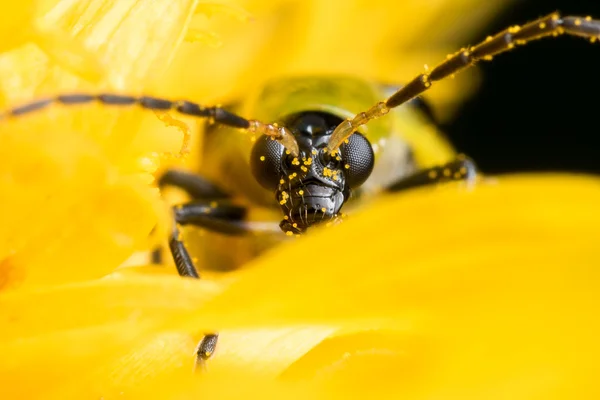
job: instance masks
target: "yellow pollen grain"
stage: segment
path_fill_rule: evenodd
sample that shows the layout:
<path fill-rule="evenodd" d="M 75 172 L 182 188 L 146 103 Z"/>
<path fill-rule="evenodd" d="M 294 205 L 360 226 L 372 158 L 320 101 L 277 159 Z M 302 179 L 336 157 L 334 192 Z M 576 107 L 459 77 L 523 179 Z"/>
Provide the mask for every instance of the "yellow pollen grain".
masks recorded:
<path fill-rule="evenodd" d="M 289 236 L 293 236 L 293 232 L 291 231 L 286 231 L 286 235 Z"/>
<path fill-rule="evenodd" d="M 326 208 L 322 207 L 324 208 L 321 208 L 321 210 L 324 214 L 326 212 Z"/>
<path fill-rule="evenodd" d="M 260 161 L 265 161 L 265 156 L 260 156 Z"/>
<path fill-rule="evenodd" d="M 462 175 L 466 175 L 467 174 L 467 170 L 466 167 L 461 167 L 460 170 L 459 170 Z"/>
<path fill-rule="evenodd" d="M 454 175 L 454 179 L 461 179 L 462 175 L 460 172 L 456 172 Z"/>
<path fill-rule="evenodd" d="M 282 205 L 286 204 L 287 200 L 282 200 L 278 203 L 280 203 L 280 205 Z"/>
<path fill-rule="evenodd" d="M 284 220 L 288 220 L 289 218 L 286 214 L 283 218 Z"/>
<path fill-rule="evenodd" d="M 344 168 L 345 166 L 345 169 L 349 169 L 350 167 L 350 165 L 349 164 L 345 164 Z"/>
<path fill-rule="evenodd" d="M 303 190 L 299 190 L 298 193 L 298 194 L 302 196 L 304 193 L 304 191 Z"/>
<path fill-rule="evenodd" d="M 284 179 L 280 179 L 279 183 L 282 184 L 286 183 L 285 182 Z"/>
<path fill-rule="evenodd" d="M 546 23 L 542 22 L 539 24 L 539 28 L 541 29 L 545 29 L 546 27 Z"/>
<path fill-rule="evenodd" d="M 214 209 L 215 208 L 219 205 L 218 204 L 216 201 L 214 201 L 210 203 L 210 207 Z"/>
<path fill-rule="evenodd" d="M 297 223 L 293 223 L 292 226 L 295 228 L 297 228 L 298 224 L 297 226 Z"/>
<path fill-rule="evenodd" d="M 445 168 L 443 171 L 443 175 L 447 177 L 451 176 L 452 173 L 450 169 L 449 168 Z"/>
<path fill-rule="evenodd" d="M 438 174 L 437 175 L 437 171 L 433 170 L 431 170 L 430 172 L 429 170 L 428 176 L 430 179 L 434 179 L 436 178 Z"/>

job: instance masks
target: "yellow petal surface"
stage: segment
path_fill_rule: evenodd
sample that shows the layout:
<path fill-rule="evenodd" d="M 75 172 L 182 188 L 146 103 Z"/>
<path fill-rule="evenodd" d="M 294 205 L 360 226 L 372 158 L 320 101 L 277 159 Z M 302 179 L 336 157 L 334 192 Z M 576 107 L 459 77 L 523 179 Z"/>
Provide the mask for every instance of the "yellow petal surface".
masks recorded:
<path fill-rule="evenodd" d="M 158 220 L 166 215 L 157 190 L 150 187 L 162 153 L 176 154 L 180 148 L 185 125 L 162 121 L 153 114 L 136 110 L 117 110 L 97 105 L 71 108 L 52 107 L 37 114 L 3 122 L 0 127 L 2 165 L 0 169 L 0 190 L 6 194 L 0 201 L 2 227 L 0 231 L 0 288 L 15 287 L 22 284 L 46 284 L 101 276 L 112 270 L 129 256 L 133 250 L 145 244 L 146 237 Z M 0 55 L 0 92 L 3 98 L 0 104 L 6 108 L 46 95 L 78 91 L 128 91 L 138 95 L 141 90 L 151 91 L 153 79 L 160 79 L 182 39 L 197 2 L 191 0 L 179 0 L 171 2 L 99 1 L 71 2 L 55 1 L 39 19 L 43 24 L 69 33 L 80 46 L 96 53 L 102 62 L 110 67 L 99 83 L 93 84 L 83 79 L 31 43 Z M 81 58 L 79 67 L 86 69 L 85 60 Z M 49 42 L 48 47 L 57 49 Z"/>
<path fill-rule="evenodd" d="M 2 350 L 12 360 L 1 364 L 2 374 L 23 382 L 25 371 L 39 371 L 55 399 L 106 396 L 178 398 L 209 393 L 220 398 L 237 398 L 243 393 L 261 394 L 261 398 L 278 398 L 298 395 L 349 398 L 379 397 L 417 399 L 444 398 L 539 399 L 596 398 L 596 361 L 600 353 L 596 338 L 600 332 L 595 316 L 598 307 L 597 228 L 600 218 L 595 211 L 600 195 L 598 178 L 550 175 L 504 177 L 468 190 L 458 184 L 397 195 L 378 201 L 339 226 L 323 229 L 271 252 L 226 284 L 211 287 L 208 282 L 176 279 L 158 274 L 121 273 L 95 283 L 3 294 L 0 298 L 4 331 Z M 199 374 L 192 375 L 194 350 L 203 333 L 218 330 L 222 336 L 216 353 Z M 33 387 L 18 385 L 5 388 L 6 393 L 40 394 Z M 75 369 L 82 378 L 74 384 L 67 374 Z M 382 229 L 392 223 L 396 230 Z"/>
<path fill-rule="evenodd" d="M 600 257 L 597 252 L 599 218 L 595 208 L 600 194 L 600 183 L 597 178 L 554 176 L 510 176 L 467 192 L 454 186 L 394 196 L 381 201 L 340 226 L 322 230 L 272 252 L 238 275 L 238 280 L 212 302 L 220 316 L 201 314 L 203 318 L 229 325 L 324 323 L 378 332 L 358 335 L 356 341 L 323 347 L 325 358 L 317 346 L 294 372 L 306 377 L 314 370 L 324 372 L 326 385 L 342 390 L 373 390 L 373 385 L 365 387 L 362 380 L 373 383 L 383 393 L 396 393 L 413 398 L 564 398 L 567 393 L 578 398 L 596 398 L 596 362 L 600 349 L 596 341 L 600 328 L 595 316 L 599 301 L 598 290 Z M 348 370 L 331 375 L 331 367 L 347 360 Z M 398 333 L 383 341 L 376 338 L 390 328 Z M 359 358 L 353 363 L 352 349 L 357 347 Z M 406 380 L 397 371 L 411 371 Z M 332 351 L 337 351 L 337 362 L 331 361 Z M 391 343 L 389 352 L 383 344 Z"/>
<path fill-rule="evenodd" d="M 451 288 L 457 292 L 445 300 L 445 306 L 450 308 L 469 301 L 471 295 L 510 288 L 532 290 L 544 290 L 544 284 L 560 284 L 555 274 L 572 274 L 575 279 L 582 273 L 596 274 L 590 267 L 600 258 L 592 249 L 600 236 L 596 227 L 600 217 L 595 211 L 594 201 L 600 194 L 600 182 L 594 177 L 557 175 L 515 175 L 482 182 L 472 188 L 451 184 L 389 196 L 366 206 L 364 210 L 350 216 L 339 226 L 320 228 L 297 240 L 294 244 L 281 246 L 250 265 L 236 276 L 236 280 L 225 295 L 214 300 L 224 306 L 239 305 L 242 310 L 255 306 L 271 318 L 292 315 L 296 323 L 301 315 L 313 322 L 322 319 L 331 322 L 371 316 L 384 318 L 406 312 L 398 309 L 398 304 L 408 305 L 415 297 Z M 272 302 L 270 298 L 289 298 L 287 302 Z M 260 318 L 260 314 L 246 314 L 247 319 Z M 576 284 L 593 284 L 593 282 L 574 280 Z M 347 301 L 356 301 L 353 307 L 347 307 Z M 331 308 L 322 306 L 326 299 Z M 456 290 L 465 285 L 466 291 Z"/>

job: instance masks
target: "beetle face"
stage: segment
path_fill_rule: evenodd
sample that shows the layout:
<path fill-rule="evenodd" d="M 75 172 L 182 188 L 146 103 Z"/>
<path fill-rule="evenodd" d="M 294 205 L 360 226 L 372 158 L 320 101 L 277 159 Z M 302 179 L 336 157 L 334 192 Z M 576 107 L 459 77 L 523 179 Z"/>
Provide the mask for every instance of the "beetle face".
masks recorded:
<path fill-rule="evenodd" d="M 341 148 L 334 154 L 329 153 L 326 149 L 330 136 L 337 125 L 342 122 L 340 118 L 329 113 L 308 111 L 288 116 L 282 122 L 294 135 L 301 153 L 297 158 L 288 153 L 281 144 L 265 136 L 260 137 L 252 149 L 251 166 L 254 176 L 262 186 L 276 192 L 276 197 L 284 214 L 284 219 L 279 226 L 286 232 L 298 233 L 317 223 L 329 221 L 338 215 L 343 205 L 350 196 L 350 191 L 364 183 L 371 173 L 374 165 L 374 153 L 368 140 L 361 134 L 355 132 Z"/>

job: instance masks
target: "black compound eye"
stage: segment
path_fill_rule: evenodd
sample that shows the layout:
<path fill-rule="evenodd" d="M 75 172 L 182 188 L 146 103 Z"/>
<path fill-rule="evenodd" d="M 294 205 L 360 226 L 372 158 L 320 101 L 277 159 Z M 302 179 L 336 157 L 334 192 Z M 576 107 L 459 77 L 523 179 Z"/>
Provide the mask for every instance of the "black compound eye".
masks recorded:
<path fill-rule="evenodd" d="M 348 143 L 344 143 L 340 147 L 347 184 L 351 187 L 355 188 L 363 184 L 369 177 L 374 167 L 374 154 L 372 146 L 366 137 L 359 133 L 353 133 L 348 139 Z"/>
<path fill-rule="evenodd" d="M 285 149 L 280 143 L 264 135 L 257 139 L 252 149 L 250 160 L 251 171 L 258 183 L 266 189 L 272 190 L 276 189 L 282 176 L 281 165 Z"/>

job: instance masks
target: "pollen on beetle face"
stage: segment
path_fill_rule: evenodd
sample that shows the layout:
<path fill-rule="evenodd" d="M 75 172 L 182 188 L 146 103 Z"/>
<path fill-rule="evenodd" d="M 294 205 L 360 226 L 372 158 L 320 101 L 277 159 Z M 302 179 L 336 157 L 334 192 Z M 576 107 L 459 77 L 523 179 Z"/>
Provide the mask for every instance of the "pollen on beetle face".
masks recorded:
<path fill-rule="evenodd" d="M 326 208 L 324 207 L 320 209 L 322 210 L 321 211 L 324 213 L 326 212 Z"/>
<path fill-rule="evenodd" d="M 350 167 L 350 165 L 349 164 L 345 164 L 344 168 L 347 169 L 351 168 Z"/>
<path fill-rule="evenodd" d="M 433 170 L 431 170 L 430 172 L 429 170 L 428 177 L 431 179 L 435 179 L 437 176 L 437 171 Z"/>
<path fill-rule="evenodd" d="M 287 231 L 284 233 L 288 236 L 292 236 L 294 235 L 292 231 Z"/>
<path fill-rule="evenodd" d="M 298 224 L 297 226 L 297 223 L 293 223 L 292 226 L 295 228 L 297 228 Z"/>
<path fill-rule="evenodd" d="M 265 156 L 260 156 L 260 161 L 265 161 Z"/>
<path fill-rule="evenodd" d="M 443 175 L 447 177 L 450 177 L 451 175 L 451 170 L 449 168 L 445 168 L 443 171 Z"/>
<path fill-rule="evenodd" d="M 303 190 L 299 190 L 298 193 L 299 195 L 303 195 L 304 193 L 304 191 Z"/>

